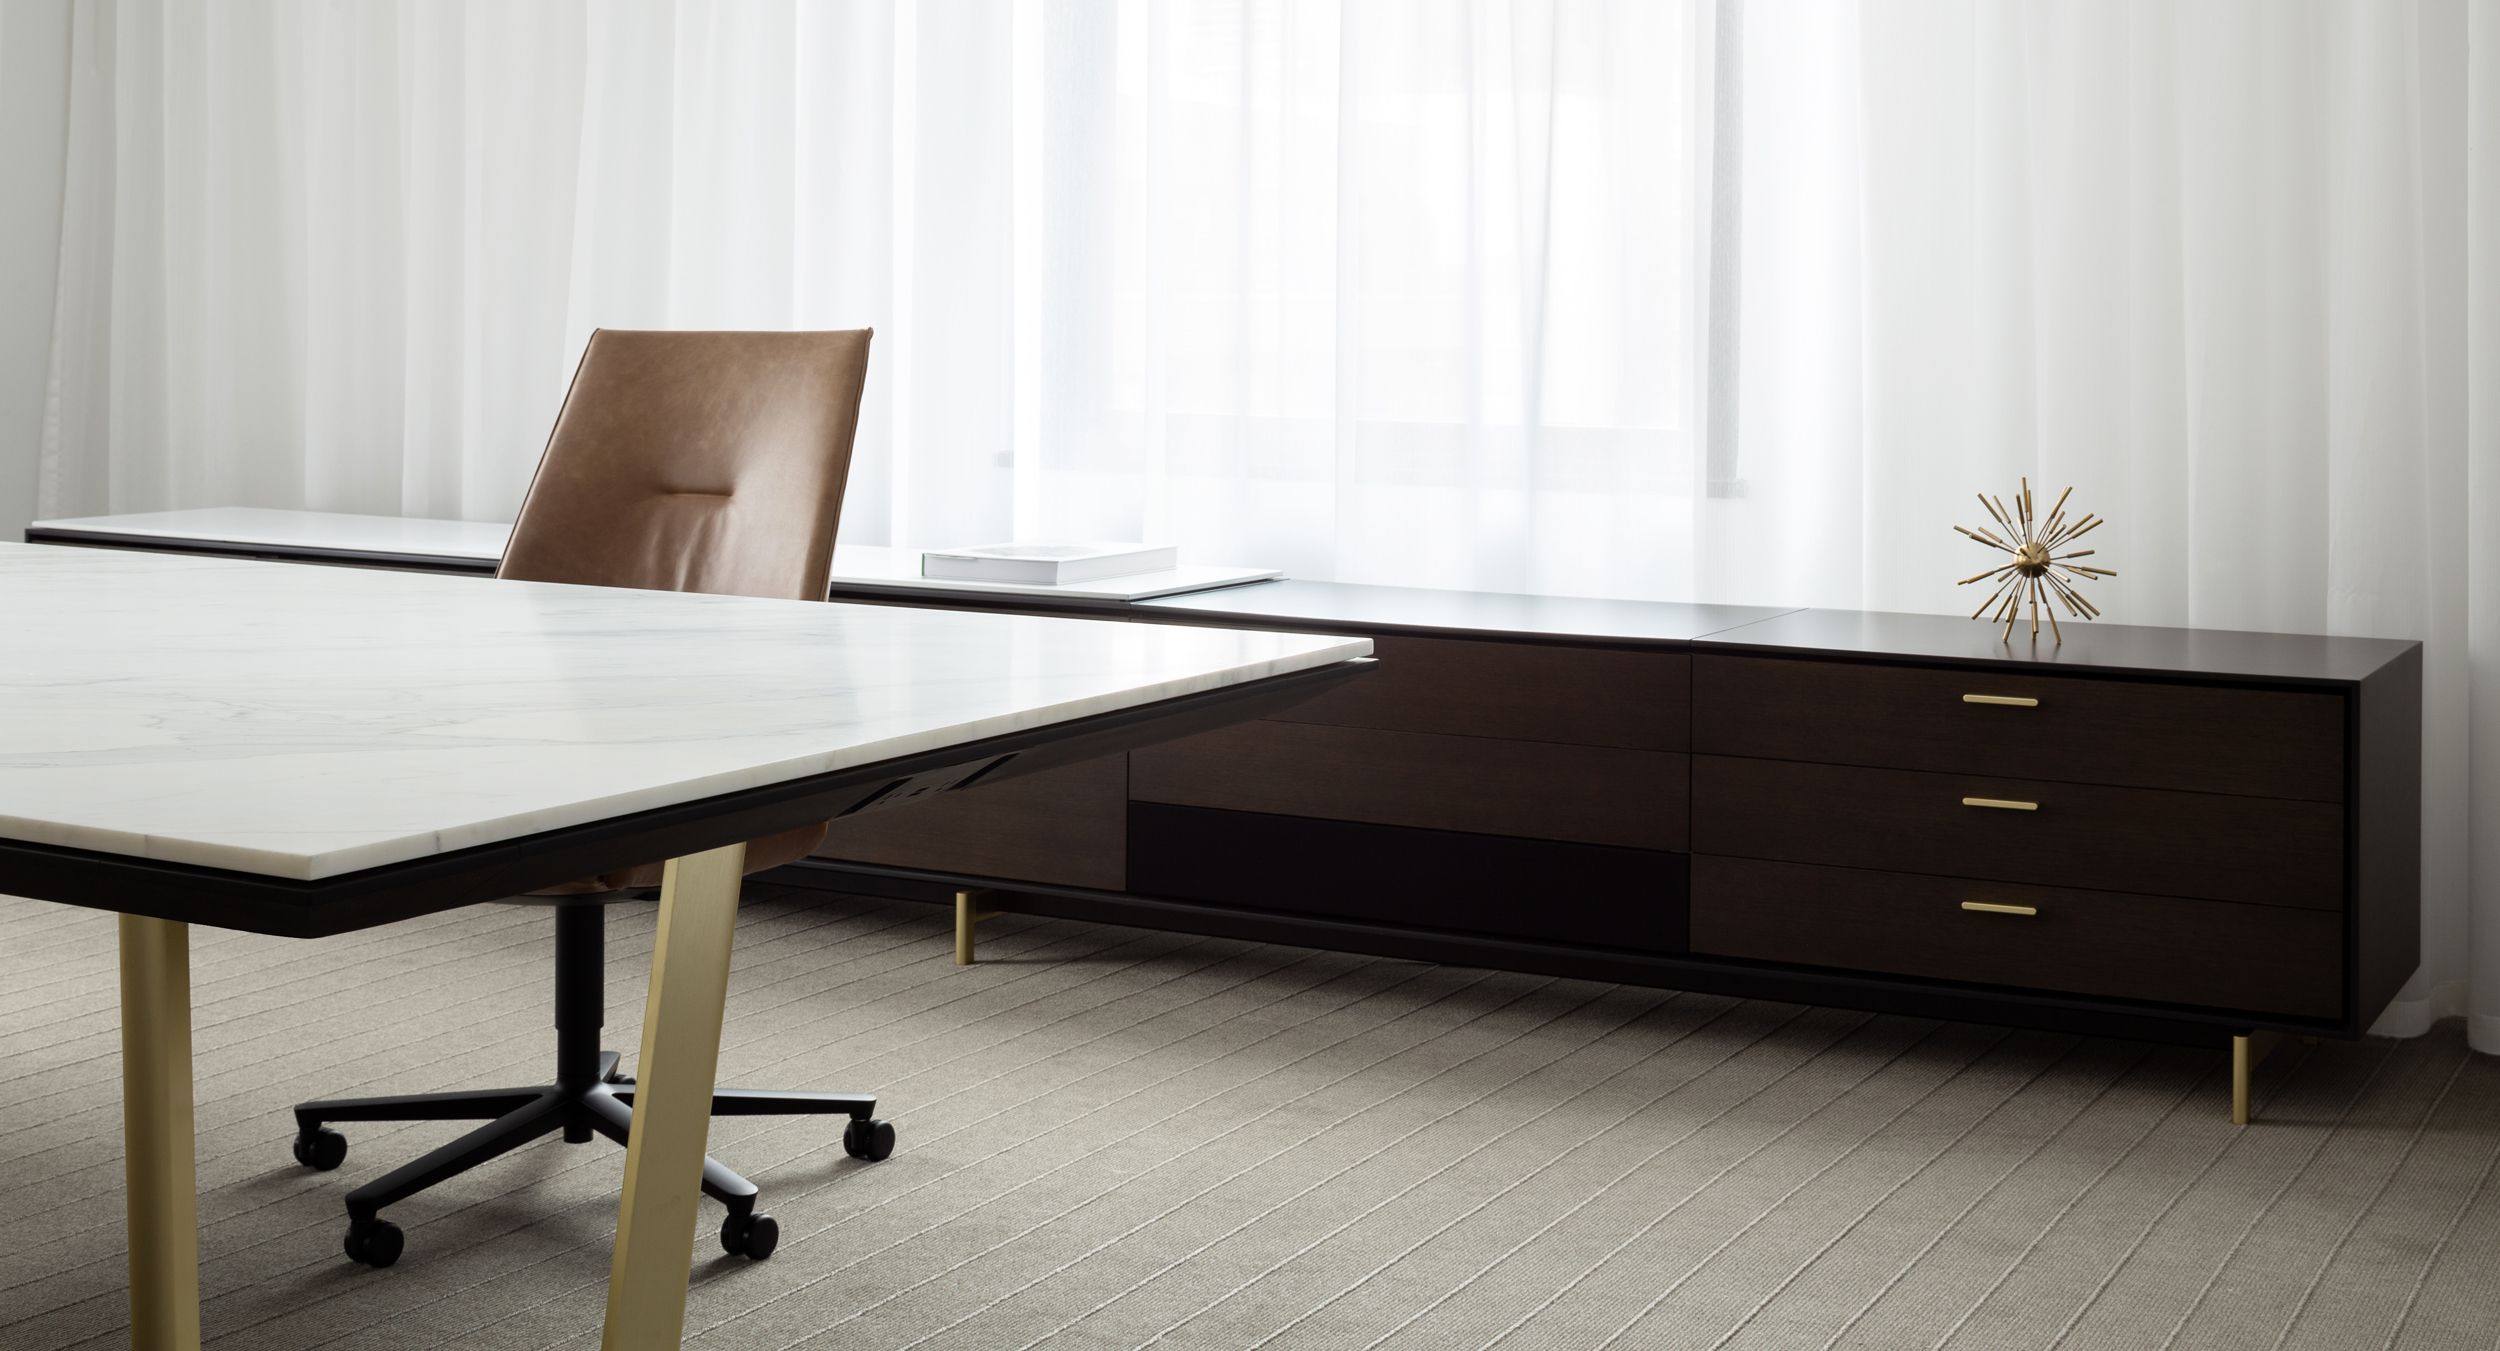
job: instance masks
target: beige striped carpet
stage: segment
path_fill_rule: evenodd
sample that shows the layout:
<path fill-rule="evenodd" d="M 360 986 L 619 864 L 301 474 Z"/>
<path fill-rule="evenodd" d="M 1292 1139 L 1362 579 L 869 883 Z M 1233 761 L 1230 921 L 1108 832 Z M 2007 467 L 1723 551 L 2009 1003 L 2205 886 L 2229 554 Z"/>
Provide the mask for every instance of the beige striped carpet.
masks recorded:
<path fill-rule="evenodd" d="M 723 1078 L 768 1086 L 872 1087 L 886 1095 L 903 1144 L 888 1163 L 855 1164 L 823 1123 L 721 1122 L 714 1152 L 758 1177 L 785 1238 L 766 1264 L 720 1258 L 706 1230 L 693 1278 L 688 1345 L 701 1348 L 1574 1347 L 2490 1347 L 2500 1335 L 2500 1061 L 2468 1055 L 2453 1028 L 2418 1041 L 2290 1047 L 2262 1072 L 2263 1122 L 2242 1132 L 2227 1125 L 2220 1055 L 1591 984 L 1026 918 L 987 925 L 985 965 L 955 969 L 938 909 L 757 886 L 743 917 Z M 358 1128 L 341 1174 L 309 1175 L 288 1159 L 289 1104 L 311 1095 L 536 1081 L 550 1057 L 547 916 L 485 907 L 319 944 L 201 931 L 195 949 L 203 1282 L 210 1343 L 235 1349 L 595 1346 L 621 1151 L 546 1141 L 392 1212 L 409 1232 L 401 1265 L 367 1272 L 340 1257 L 341 1192 L 442 1138 L 450 1127 Z M 0 1348 L 114 1347 L 124 1337 L 112 932 L 109 917 L 0 899 Z M 634 1047 L 652 911 L 632 908 L 612 923 L 611 1046 Z"/>

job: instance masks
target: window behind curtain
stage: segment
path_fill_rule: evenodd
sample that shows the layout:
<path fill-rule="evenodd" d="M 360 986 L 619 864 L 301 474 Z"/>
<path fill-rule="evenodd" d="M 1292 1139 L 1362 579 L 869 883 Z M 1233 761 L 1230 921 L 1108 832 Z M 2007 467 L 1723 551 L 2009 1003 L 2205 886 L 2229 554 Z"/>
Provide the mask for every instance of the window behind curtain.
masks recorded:
<path fill-rule="evenodd" d="M 1642 560 L 1662 562 L 1697 479 L 1698 250 L 1703 236 L 1708 25 L 1694 6 L 1651 3 L 1459 6 L 1440 1 L 1099 6 L 1073 0 L 1028 33 L 1046 121 L 1036 216 L 1042 242 L 1039 426 L 1043 522 L 1068 533 L 1174 537 L 1202 556 L 1253 559 L 1303 573 L 1422 584 L 1572 591 L 1640 591 Z"/>

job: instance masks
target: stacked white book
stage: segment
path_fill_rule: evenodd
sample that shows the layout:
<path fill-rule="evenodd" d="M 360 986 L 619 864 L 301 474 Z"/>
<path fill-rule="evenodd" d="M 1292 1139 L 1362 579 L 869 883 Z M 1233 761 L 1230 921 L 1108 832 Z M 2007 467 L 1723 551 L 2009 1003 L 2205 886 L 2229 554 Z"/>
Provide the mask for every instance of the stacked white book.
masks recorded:
<path fill-rule="evenodd" d="M 1173 571 L 1177 566 L 1177 550 L 1171 546 L 1117 543 L 1003 544 L 923 551 L 921 575 L 934 580 L 1003 583 L 1027 586 L 1062 586 L 1105 579 Z"/>

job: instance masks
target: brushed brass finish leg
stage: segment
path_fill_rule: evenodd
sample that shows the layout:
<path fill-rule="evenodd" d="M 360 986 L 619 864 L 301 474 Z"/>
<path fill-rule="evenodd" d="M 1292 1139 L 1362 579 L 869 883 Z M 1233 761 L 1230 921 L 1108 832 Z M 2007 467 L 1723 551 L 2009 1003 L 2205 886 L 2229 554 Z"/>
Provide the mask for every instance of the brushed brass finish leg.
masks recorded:
<path fill-rule="evenodd" d="M 675 1351 L 681 1338 L 745 846 L 741 843 L 668 861 L 665 869 L 625 1172 L 602 1344 L 604 1351 Z"/>
<path fill-rule="evenodd" d="M 119 920 L 121 1027 L 131 1341 L 134 1351 L 196 1351 L 201 1342 L 188 925 L 125 914 Z"/>
<path fill-rule="evenodd" d="M 2278 1034 L 2267 1032 L 2254 1032 L 2247 1034 L 2235 1034 L 2232 1040 L 2232 1122 L 2243 1127 L 2251 1121 L 2251 1082 L 2255 1068 L 2275 1047 L 2280 1039 Z"/>
<path fill-rule="evenodd" d="M 975 931 L 978 922 L 996 917 L 1003 912 L 977 909 L 979 900 L 989 894 L 984 888 L 965 888 L 955 892 L 955 963 L 960 966 L 975 965 Z"/>

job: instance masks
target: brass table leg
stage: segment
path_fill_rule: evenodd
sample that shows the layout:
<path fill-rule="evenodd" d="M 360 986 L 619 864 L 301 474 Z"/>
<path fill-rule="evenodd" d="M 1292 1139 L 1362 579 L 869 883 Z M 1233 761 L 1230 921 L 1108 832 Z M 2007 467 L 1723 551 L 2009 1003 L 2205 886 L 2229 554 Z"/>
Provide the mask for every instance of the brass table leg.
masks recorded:
<path fill-rule="evenodd" d="M 2254 1069 L 2278 1044 L 2280 1035 L 2270 1032 L 2254 1032 L 2247 1034 L 2235 1034 L 2232 1040 L 2232 1120 L 2234 1125 L 2247 1125 L 2251 1119 L 2251 1083 Z"/>
<path fill-rule="evenodd" d="M 1002 911 L 976 909 L 977 903 L 989 893 L 981 888 L 964 888 L 955 892 L 955 962 L 958 966 L 975 964 L 975 927 L 983 920 L 997 917 Z"/>
<path fill-rule="evenodd" d="M 131 1342 L 134 1351 L 195 1351 L 201 1345 L 188 928 L 186 924 L 124 914 L 119 919 L 121 1026 Z"/>
<path fill-rule="evenodd" d="M 681 1337 L 745 847 L 743 843 L 671 860 L 666 865 L 652 968 L 602 1345 L 605 1351 L 675 1351 Z"/>

